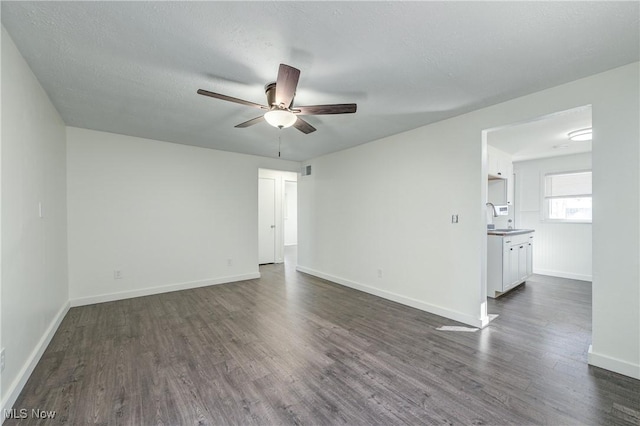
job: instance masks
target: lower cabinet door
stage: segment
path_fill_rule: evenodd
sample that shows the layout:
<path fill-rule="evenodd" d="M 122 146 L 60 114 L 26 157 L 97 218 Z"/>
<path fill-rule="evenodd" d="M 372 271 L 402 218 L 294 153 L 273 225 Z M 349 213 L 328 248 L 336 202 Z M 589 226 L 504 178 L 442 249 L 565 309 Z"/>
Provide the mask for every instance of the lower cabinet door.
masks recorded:
<path fill-rule="evenodd" d="M 532 267 L 533 248 L 532 243 L 528 243 L 526 247 L 526 256 L 527 260 L 526 265 L 526 271 L 527 277 L 531 276 L 533 274 Z"/>
<path fill-rule="evenodd" d="M 518 246 L 511 246 L 509 253 L 509 277 L 508 281 L 504 283 L 505 285 L 505 290 L 510 288 L 518 282 L 519 278 L 519 262 L 520 264 L 519 257 L 519 251 Z"/>
<path fill-rule="evenodd" d="M 525 244 L 518 246 L 518 251 L 519 255 L 518 258 L 518 282 L 526 280 L 527 276 L 527 250 L 528 244 Z"/>
<path fill-rule="evenodd" d="M 511 258 L 510 253 L 510 248 L 508 247 L 503 248 L 502 263 L 502 276 L 501 285 L 499 291 L 502 292 L 506 291 L 511 278 L 511 271 L 510 264 Z"/>

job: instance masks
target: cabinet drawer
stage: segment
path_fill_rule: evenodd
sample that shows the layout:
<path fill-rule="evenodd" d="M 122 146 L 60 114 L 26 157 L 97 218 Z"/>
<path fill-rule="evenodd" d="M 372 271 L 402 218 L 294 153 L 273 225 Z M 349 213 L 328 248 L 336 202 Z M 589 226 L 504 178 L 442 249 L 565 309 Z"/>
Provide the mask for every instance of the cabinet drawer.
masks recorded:
<path fill-rule="evenodd" d="M 532 241 L 532 233 L 526 233 L 528 234 L 523 234 L 503 237 L 503 246 L 505 247 L 509 247 L 515 245 L 528 243 Z"/>

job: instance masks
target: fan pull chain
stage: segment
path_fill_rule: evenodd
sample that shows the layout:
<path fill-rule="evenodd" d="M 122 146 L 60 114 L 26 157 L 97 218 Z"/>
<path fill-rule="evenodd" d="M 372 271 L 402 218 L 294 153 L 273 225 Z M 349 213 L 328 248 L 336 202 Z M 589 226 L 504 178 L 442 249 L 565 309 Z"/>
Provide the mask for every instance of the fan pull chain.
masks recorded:
<path fill-rule="evenodd" d="M 280 159 L 281 155 L 281 135 L 279 135 L 279 139 L 278 152 L 278 156 Z"/>

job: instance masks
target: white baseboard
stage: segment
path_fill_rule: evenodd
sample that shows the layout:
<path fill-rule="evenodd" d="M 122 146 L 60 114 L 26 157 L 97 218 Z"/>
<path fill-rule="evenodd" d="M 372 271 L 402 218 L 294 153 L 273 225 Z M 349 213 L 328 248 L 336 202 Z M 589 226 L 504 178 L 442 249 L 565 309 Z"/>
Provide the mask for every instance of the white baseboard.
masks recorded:
<path fill-rule="evenodd" d="M 397 294 L 339 277 L 328 274 L 306 267 L 298 265 L 296 269 L 301 272 L 305 273 L 348 287 L 405 305 L 450 319 L 475 327 L 482 328 L 489 324 L 489 317 L 483 319 L 474 317 L 463 313 L 427 303 L 408 297 Z"/>
<path fill-rule="evenodd" d="M 182 290 L 241 281 L 260 278 L 260 272 L 251 273 L 205 280 L 159 286 L 120 292 L 75 298 L 70 300 L 71 306 L 74 307 L 114 301 L 132 298 L 152 295 Z"/>
<path fill-rule="evenodd" d="M 588 352 L 588 363 L 591 365 L 615 372 L 627 376 L 640 380 L 640 365 L 632 363 L 605 355 L 594 352 L 592 346 L 590 344 Z"/>
<path fill-rule="evenodd" d="M 536 274 L 564 278 L 578 280 L 587 281 L 592 282 L 592 275 L 580 274 L 573 273 L 569 272 L 558 271 L 542 269 L 538 269 L 534 268 L 533 273 Z"/>
<path fill-rule="evenodd" d="M 70 308 L 70 303 L 67 301 L 58 312 L 41 338 L 25 362 L 16 378 L 10 386 L 6 393 L 7 397 L 2 402 L 2 412 L 0 415 L 0 423 L 5 421 L 5 415 L 14 405 L 18 397 L 50 342 Z"/>

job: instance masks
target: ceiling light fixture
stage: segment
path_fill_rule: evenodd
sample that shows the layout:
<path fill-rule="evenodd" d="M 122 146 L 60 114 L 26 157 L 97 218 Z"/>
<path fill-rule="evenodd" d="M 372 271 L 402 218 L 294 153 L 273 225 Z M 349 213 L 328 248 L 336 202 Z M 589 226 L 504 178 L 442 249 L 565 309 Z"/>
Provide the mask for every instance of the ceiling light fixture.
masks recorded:
<path fill-rule="evenodd" d="M 583 128 L 585 129 L 576 130 L 569 133 L 568 134 L 568 138 L 573 141 L 585 141 L 592 140 L 592 128 Z"/>
<path fill-rule="evenodd" d="M 274 127 L 281 129 L 291 127 L 297 120 L 297 116 L 291 112 L 284 109 L 277 109 L 277 108 L 269 111 L 264 114 L 264 117 L 267 122 Z"/>

